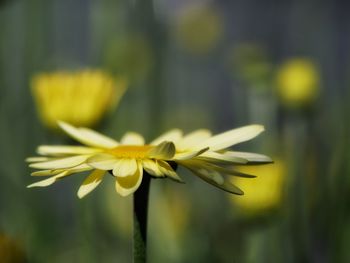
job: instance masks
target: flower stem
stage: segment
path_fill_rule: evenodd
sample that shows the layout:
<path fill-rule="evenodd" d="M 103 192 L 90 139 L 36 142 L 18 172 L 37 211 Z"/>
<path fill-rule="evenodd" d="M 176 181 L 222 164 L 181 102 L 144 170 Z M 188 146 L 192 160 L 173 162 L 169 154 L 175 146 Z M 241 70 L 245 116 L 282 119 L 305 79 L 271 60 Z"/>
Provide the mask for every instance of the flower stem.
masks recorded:
<path fill-rule="evenodd" d="M 150 183 L 151 177 L 146 173 L 144 173 L 142 182 L 140 186 L 134 194 L 133 204 L 134 218 L 134 223 L 133 246 L 133 263 L 142 263 L 146 262 L 147 236 L 147 225 L 148 203 Z"/>

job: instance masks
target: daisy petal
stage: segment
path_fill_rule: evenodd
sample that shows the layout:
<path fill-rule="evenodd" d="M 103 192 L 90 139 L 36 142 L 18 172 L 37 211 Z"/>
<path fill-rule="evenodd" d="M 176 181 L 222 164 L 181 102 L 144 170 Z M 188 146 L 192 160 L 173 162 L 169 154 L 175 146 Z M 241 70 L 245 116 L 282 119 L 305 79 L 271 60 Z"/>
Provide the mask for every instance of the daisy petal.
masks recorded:
<path fill-rule="evenodd" d="M 163 177 L 165 176 L 160 170 L 156 162 L 152 160 L 146 159 L 142 161 L 142 165 L 144 170 L 149 174 L 156 177 Z"/>
<path fill-rule="evenodd" d="M 61 172 L 60 170 L 43 170 L 39 171 L 33 172 L 32 171 L 31 176 L 46 176 L 55 175 Z"/>
<path fill-rule="evenodd" d="M 184 183 L 184 182 L 177 174 L 173 169 L 168 163 L 164 161 L 158 160 L 157 163 L 160 171 L 168 177 L 173 180 L 180 183 Z"/>
<path fill-rule="evenodd" d="M 46 176 L 55 175 L 61 173 L 65 171 L 69 171 L 70 174 L 75 173 L 77 173 L 91 170 L 92 168 L 86 164 L 84 163 L 69 169 L 58 169 L 44 170 L 38 171 L 31 173 L 31 176 Z"/>
<path fill-rule="evenodd" d="M 180 141 L 176 142 L 176 148 L 182 150 L 190 149 L 203 141 L 207 139 L 211 136 L 211 132 L 208 130 L 204 129 L 200 129 L 192 132 L 183 137 Z"/>
<path fill-rule="evenodd" d="M 53 160 L 49 161 L 42 162 L 30 164 L 29 167 L 33 168 L 42 169 L 59 169 L 70 168 L 78 165 L 84 162 L 85 162 L 88 157 L 89 156 L 83 155 L 78 155 L 80 156 L 76 156 L 58 159 Z"/>
<path fill-rule="evenodd" d="M 117 193 L 118 193 L 122 196 L 127 196 L 133 193 L 137 190 L 141 183 L 142 182 L 143 172 L 141 165 L 138 164 L 138 167 L 133 175 L 125 177 L 116 177 L 116 185 L 115 185 Z"/>
<path fill-rule="evenodd" d="M 36 162 L 43 162 L 47 161 L 52 160 L 52 158 L 46 157 L 29 157 L 28 159 L 27 157 L 25 161 L 29 163 Z"/>
<path fill-rule="evenodd" d="M 131 176 L 135 173 L 138 168 L 138 165 L 136 160 L 134 159 L 119 159 L 115 164 L 114 168 L 113 169 L 113 175 L 119 177 L 126 177 Z"/>
<path fill-rule="evenodd" d="M 101 182 L 106 171 L 100 170 L 94 170 L 83 182 L 79 189 L 77 194 L 80 199 L 84 197 L 96 188 Z"/>
<path fill-rule="evenodd" d="M 27 186 L 27 188 L 38 187 L 45 187 L 51 185 L 57 181 L 58 180 L 69 175 L 70 175 L 69 171 L 65 171 L 57 175 L 51 177 L 47 179 L 43 180 L 40 181 Z"/>
<path fill-rule="evenodd" d="M 88 147 L 78 146 L 64 146 L 58 145 L 52 146 L 45 145 L 38 147 L 37 152 L 42 155 L 51 155 L 55 156 L 66 155 L 71 155 L 80 154 L 78 155 L 85 154 L 92 154 L 98 152 L 100 152 L 100 150 Z"/>
<path fill-rule="evenodd" d="M 123 136 L 121 140 L 121 144 L 126 145 L 143 145 L 145 144 L 145 140 L 144 139 L 140 134 L 133 132 L 128 132 Z"/>
<path fill-rule="evenodd" d="M 230 193 L 236 194 L 239 195 L 243 195 L 244 193 L 243 191 L 234 185 L 226 178 L 219 173 L 213 173 L 203 169 L 193 169 L 189 167 L 187 167 L 187 168 L 200 178 L 207 182 L 208 183 L 221 189 Z"/>
<path fill-rule="evenodd" d="M 151 142 L 150 145 L 157 145 L 165 141 L 168 141 L 176 143 L 180 138 L 181 140 L 182 134 L 183 134 L 181 130 L 177 129 L 173 129 L 163 134 Z"/>
<path fill-rule="evenodd" d="M 76 140 L 84 144 L 94 147 L 109 148 L 113 148 L 119 145 L 120 144 L 116 141 L 110 138 L 95 131 L 85 128 L 76 128 L 73 126 L 67 123 L 60 121 L 59 122 L 59 126 L 69 135 Z"/>
<path fill-rule="evenodd" d="M 175 146 L 173 142 L 165 141 L 164 141 L 152 149 L 148 152 L 148 156 L 149 158 L 164 159 L 171 159 L 175 154 Z"/>
<path fill-rule="evenodd" d="M 104 170 L 113 170 L 117 160 L 114 156 L 107 154 L 97 154 L 87 159 L 86 163 L 90 166 L 97 169 Z"/>
<path fill-rule="evenodd" d="M 237 144 L 240 143 L 250 140 L 257 136 L 262 132 L 264 131 L 264 127 L 260 125 L 249 125 L 251 126 L 247 126 L 225 132 L 212 137 L 200 143 L 195 147 L 196 149 L 201 148 L 209 147 L 211 152 L 212 151 L 216 151 L 224 149 Z"/>
<path fill-rule="evenodd" d="M 208 163 L 202 162 L 201 162 L 196 166 L 199 167 L 203 167 L 208 170 L 214 170 L 218 172 L 226 175 L 230 175 L 247 178 L 255 178 L 256 176 L 254 175 L 243 173 L 236 170 L 232 167 L 231 168 L 223 167 Z"/>
<path fill-rule="evenodd" d="M 197 157 L 198 160 L 207 161 L 212 163 L 216 163 L 220 164 L 224 163 L 225 164 L 247 164 L 248 162 L 248 160 L 234 156 L 231 156 L 215 152 L 207 151 L 209 152 L 205 152 Z"/>
<path fill-rule="evenodd" d="M 91 166 L 90 166 L 85 163 L 83 163 L 79 165 L 71 168 L 69 169 L 70 173 L 76 173 L 92 170 Z"/>
<path fill-rule="evenodd" d="M 247 160 L 252 163 L 272 163 L 273 161 L 271 158 L 265 155 L 253 153 L 243 152 L 238 152 L 228 151 L 224 153 L 224 155 L 229 156 L 234 156 L 239 158 L 243 158 Z"/>
<path fill-rule="evenodd" d="M 178 153 L 172 158 L 175 160 L 181 160 L 192 159 L 192 158 L 200 155 L 208 150 L 209 150 L 209 148 L 205 148 L 197 151 L 190 151 L 182 153 Z"/>

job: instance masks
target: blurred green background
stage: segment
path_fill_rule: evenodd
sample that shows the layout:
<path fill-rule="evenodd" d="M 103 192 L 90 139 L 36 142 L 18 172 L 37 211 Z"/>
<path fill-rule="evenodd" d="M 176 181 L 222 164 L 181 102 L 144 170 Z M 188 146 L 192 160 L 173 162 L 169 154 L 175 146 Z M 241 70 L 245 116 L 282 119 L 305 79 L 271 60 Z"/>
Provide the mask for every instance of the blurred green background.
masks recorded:
<path fill-rule="evenodd" d="M 91 195 L 80 201 L 76 196 L 76 192 L 85 175 L 76 175 L 44 189 L 26 189 L 26 185 L 34 182 L 24 161 L 26 157 L 34 155 L 37 145 L 71 143 L 61 134 L 45 126 L 38 116 L 30 82 L 35 74 L 59 70 L 74 71 L 89 68 L 103 70 L 115 78 L 127 80 L 127 90 L 117 107 L 104 116 L 94 128 L 117 139 L 126 131 L 133 130 L 144 134 L 149 139 L 170 128 L 177 127 L 187 131 L 204 127 L 217 132 L 252 123 L 265 124 L 266 133 L 252 142 L 237 146 L 238 150 L 260 152 L 271 156 L 277 162 L 273 165 L 249 169 L 260 177 L 236 182 L 246 192 L 245 196 L 233 196 L 215 189 L 185 171 L 178 171 L 187 183 L 182 185 L 166 180 L 152 180 L 149 219 L 149 262 L 350 262 L 350 212 L 349 119 L 350 22 L 345 1 L 299 1 L 149 0 L 9 0 L 0 2 L 0 210 L 0 262 L 131 262 L 132 213 L 131 198 L 121 198 L 115 193 L 112 178 L 107 178 Z M 75 98 L 75 105 L 81 105 L 85 95 Z"/>

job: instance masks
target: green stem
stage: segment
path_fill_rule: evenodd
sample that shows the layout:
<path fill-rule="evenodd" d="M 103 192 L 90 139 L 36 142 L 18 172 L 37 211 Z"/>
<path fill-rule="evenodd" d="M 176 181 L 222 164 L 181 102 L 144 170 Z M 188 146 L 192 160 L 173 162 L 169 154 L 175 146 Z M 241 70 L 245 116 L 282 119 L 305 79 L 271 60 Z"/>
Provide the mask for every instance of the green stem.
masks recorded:
<path fill-rule="evenodd" d="M 145 172 L 143 178 L 141 185 L 134 194 L 133 205 L 134 217 L 133 252 L 133 263 L 142 263 L 146 262 L 147 242 L 147 224 L 148 204 L 150 183 L 151 177 Z"/>

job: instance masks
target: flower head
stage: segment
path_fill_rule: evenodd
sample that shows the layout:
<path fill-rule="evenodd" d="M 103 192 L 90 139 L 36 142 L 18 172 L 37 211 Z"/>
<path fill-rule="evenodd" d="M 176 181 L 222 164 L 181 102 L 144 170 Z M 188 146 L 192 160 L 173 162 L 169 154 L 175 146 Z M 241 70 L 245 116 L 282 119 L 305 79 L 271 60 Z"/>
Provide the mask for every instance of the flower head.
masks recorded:
<path fill-rule="evenodd" d="M 267 212 L 278 208 L 282 202 L 284 189 L 284 184 L 286 180 L 286 163 L 282 160 L 275 160 L 273 165 L 259 166 L 246 166 L 238 168 L 240 172 L 249 173 L 257 173 L 261 176 L 252 182 L 248 182 L 237 177 L 232 178 L 232 182 L 244 188 L 246 192 L 245 196 L 241 198 L 230 198 L 234 204 L 238 206 L 244 214 L 251 215 L 255 215 Z"/>
<path fill-rule="evenodd" d="M 85 70 L 76 72 L 64 72 L 44 73 L 36 75 L 32 80 L 32 93 L 36 103 L 37 108 L 40 118 L 45 125 L 51 128 L 57 128 L 57 120 L 62 120 L 77 125 L 92 127 L 101 120 L 105 113 L 117 105 L 126 88 L 126 84 L 124 80 L 116 80 L 106 73 L 98 70 Z"/>
<path fill-rule="evenodd" d="M 144 139 L 140 134 L 133 132 L 126 133 L 119 142 L 87 128 L 77 128 L 64 122 L 59 122 L 60 127 L 73 138 L 86 146 L 38 146 L 38 153 L 43 156 L 28 158 L 31 168 L 41 169 L 31 174 L 35 176 L 50 176 L 49 178 L 30 185 L 27 187 L 42 187 L 50 185 L 63 178 L 84 171 L 91 171 L 90 175 L 84 181 L 78 191 L 78 195 L 81 199 L 100 184 L 107 171 L 115 177 L 116 191 L 124 197 L 135 192 L 140 185 L 145 171 L 154 178 L 167 177 L 178 182 L 183 182 L 176 172 L 176 166 L 183 166 L 205 181 L 228 192 L 236 194 L 244 194 L 241 190 L 231 183 L 228 176 L 255 177 L 237 171 L 233 169 L 235 165 L 242 165 L 250 163 L 271 163 L 271 158 L 259 154 L 230 151 L 226 149 L 233 145 L 250 140 L 262 132 L 264 128 L 259 125 L 252 125 L 228 131 L 214 136 L 207 130 L 197 130 L 184 136 L 181 130 L 177 129 L 171 130 L 151 142 L 146 144 Z"/>
<path fill-rule="evenodd" d="M 277 83 L 278 93 L 282 103 L 290 107 L 298 107 L 307 105 L 310 103 L 314 102 L 318 95 L 319 91 L 319 86 L 320 78 L 319 73 L 315 64 L 311 60 L 296 58 L 297 59 L 292 59 L 283 64 L 277 73 Z"/>

